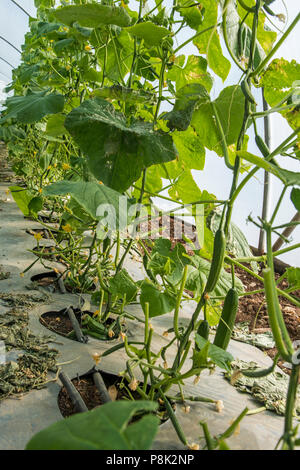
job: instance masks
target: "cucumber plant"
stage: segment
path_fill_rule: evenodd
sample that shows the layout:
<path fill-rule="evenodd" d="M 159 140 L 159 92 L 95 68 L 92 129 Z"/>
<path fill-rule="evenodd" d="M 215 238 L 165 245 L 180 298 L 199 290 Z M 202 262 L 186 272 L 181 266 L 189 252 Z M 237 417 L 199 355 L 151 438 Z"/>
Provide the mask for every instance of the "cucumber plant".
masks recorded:
<path fill-rule="evenodd" d="M 182 387 L 183 380 L 194 375 L 197 380 L 203 368 L 228 367 L 232 356 L 226 352 L 243 287 L 234 272 L 235 265 L 264 281 L 269 320 L 280 357 L 292 364 L 282 447 L 292 449 L 299 442 L 293 424 L 293 411 L 300 366 L 294 360 L 295 352 L 284 322 L 278 299 L 280 294 L 299 307 L 300 300 L 288 290 L 278 289 L 274 274 L 274 256 L 300 247 L 297 243 L 277 252 L 272 251 L 272 235 L 290 224 L 276 225 L 275 221 L 285 193 L 291 189 L 291 203 L 300 211 L 300 175 L 283 167 L 288 158 L 299 159 L 299 63 L 273 58 L 279 47 L 299 22 L 299 13 L 279 38 L 266 24 L 274 17 L 284 20 L 283 15 L 274 13 L 276 2 L 263 0 L 183 0 L 163 1 L 139 0 L 135 5 L 122 0 L 76 0 L 72 1 L 36 0 L 37 18 L 31 18 L 22 51 L 22 62 L 13 72 L 13 80 L 8 89 L 15 95 L 8 98 L 0 120 L 1 137 L 6 141 L 14 171 L 25 179 L 26 188 L 11 188 L 13 196 L 26 215 L 37 217 L 42 207 L 57 215 L 59 225 L 52 234 L 72 285 L 86 289 L 95 282 L 96 290 L 92 297 L 99 305 L 97 321 L 102 325 L 112 313 L 133 318 L 125 306 L 138 299 L 144 311 L 145 336 L 142 349 L 130 344 L 125 337 L 123 345 L 128 355 L 125 377 L 145 400 L 163 400 L 182 443 L 186 440 L 171 409 L 168 393 L 171 385 L 178 384 L 180 396 L 184 398 Z M 201 223 L 196 224 L 201 245 L 190 256 L 181 242 L 172 249 L 170 240 L 159 238 L 153 243 L 143 239 L 138 229 L 134 236 L 124 236 L 120 201 L 135 208 L 132 219 L 142 221 L 141 204 L 152 215 L 157 200 L 175 203 L 177 208 L 201 213 Z M 232 221 L 233 209 L 241 192 L 261 168 L 274 175 L 283 183 L 283 189 L 270 220 L 252 221 L 267 233 L 267 256 L 253 256 L 244 237 Z M 228 199 L 222 201 L 195 183 L 192 170 L 203 171 L 207 149 L 219 155 L 232 176 Z M 275 112 L 284 117 L 291 128 L 291 134 L 272 152 L 259 134 L 259 120 Z M 155 354 L 151 348 L 153 333 L 150 318 L 173 311 L 173 323 L 166 346 Z M 145 280 L 134 282 L 124 266 L 129 254 L 141 257 L 145 270 Z M 241 76 L 236 84 L 224 87 L 216 99 L 212 98 L 214 78 L 226 79 L 232 66 Z M 181 325 L 179 312 L 181 305 L 192 298 L 198 303 L 188 325 Z M 115 211 L 116 227 L 103 224 L 103 214 L 99 215 L 98 206 L 109 202 Z M 263 87 L 269 110 L 259 111 L 255 90 Z M 247 145 L 253 128 L 258 155 L 248 152 Z M 219 324 L 214 344 L 209 342 L 208 324 Z M 173 355 L 173 364 L 161 366 L 170 347 Z M 257 272 L 257 261 L 265 264 L 263 279 Z M 138 385 L 134 371 L 137 367 L 142 375 L 143 383 Z M 192 349 L 192 367 L 186 371 L 186 361 Z M 192 44 L 199 53 L 189 55 L 185 52 Z M 175 210 L 167 210 L 166 215 L 175 214 Z"/>

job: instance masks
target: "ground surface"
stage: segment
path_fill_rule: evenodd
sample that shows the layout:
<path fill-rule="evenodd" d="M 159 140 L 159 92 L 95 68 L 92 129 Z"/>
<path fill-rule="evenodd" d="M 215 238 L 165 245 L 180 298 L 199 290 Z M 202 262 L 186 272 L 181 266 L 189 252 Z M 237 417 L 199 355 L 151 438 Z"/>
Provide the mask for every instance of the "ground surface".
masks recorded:
<path fill-rule="evenodd" d="M 10 303 L 23 298 L 18 296 L 42 294 L 41 292 L 28 290 L 31 275 L 43 271 L 41 266 L 35 265 L 33 271 L 20 278 L 20 274 L 34 259 L 34 255 L 28 251 L 34 247 L 34 238 L 25 231 L 31 229 L 40 229 L 39 224 L 25 219 L 6 192 L 9 185 L 8 169 L 4 161 L 2 165 L 3 177 L 0 170 L 0 197 L 3 201 L 0 205 L 0 258 L 4 273 L 10 272 L 10 276 L 0 281 L 0 294 L 9 300 L 0 303 L 0 315 L 6 319 L 11 308 Z M 18 399 L 8 399 L 1 401 L 0 412 L 0 449 L 23 449 L 34 433 L 62 418 L 57 401 L 62 386 L 53 373 L 44 382 L 43 389 L 17 396 Z M 185 380 L 185 395 L 204 396 L 223 401 L 225 407 L 220 414 L 212 404 L 192 402 L 190 413 L 185 413 L 183 406 L 178 405 L 176 413 L 189 442 L 199 442 L 200 429 L 198 424 L 200 420 L 205 420 L 213 434 L 217 434 L 226 429 L 230 422 L 246 407 L 254 409 L 261 405 L 248 394 L 238 392 L 223 376 L 223 372 L 218 368 L 212 376 L 205 370 L 198 384 L 194 384 L 192 379 Z M 266 411 L 245 418 L 241 425 L 240 432 L 229 440 L 229 444 L 232 449 L 273 449 L 282 432 L 283 420 L 273 412 Z M 52 339 L 48 346 L 58 349 L 59 355 L 57 361 L 70 378 L 84 375 L 94 365 L 91 356 L 96 351 L 100 353 L 111 347 L 111 342 L 102 342 L 91 339 L 88 344 L 82 344 L 52 333 Z M 53 292 L 41 302 L 37 301 L 21 306 L 21 310 L 28 315 L 28 327 L 31 334 L 41 337 L 50 333 L 40 322 L 40 316 L 47 311 L 59 311 L 72 304 L 75 308 L 83 298 L 74 294 L 61 294 Z M 256 348 L 247 344 L 231 341 L 229 350 L 234 357 L 246 361 L 250 358 L 258 363 L 260 367 L 268 367 L 271 363 L 270 358 Z M 153 445 L 153 449 L 167 449 L 182 448 L 170 422 L 166 422 L 161 428 Z M 166 341 L 162 333 L 172 325 L 172 314 L 153 319 L 154 332 L 153 339 L 153 348 L 158 351 Z M 104 358 L 101 362 L 101 368 L 107 372 L 118 375 L 125 367 L 126 355 L 121 352 Z M 139 342 L 143 337 L 143 330 L 139 323 L 128 321 L 128 338 Z M 134 279 L 141 279 L 143 275 L 142 265 L 133 259 L 129 259 L 125 267 Z M 180 315 L 180 321 L 187 323 L 194 309 L 194 302 L 186 304 Z M 22 352 L 13 347 L 6 359 L 15 363 Z M 138 316 L 144 316 L 139 305 L 131 305 L 129 311 Z M 171 348 L 167 358 L 170 364 L 175 351 Z M 192 363 L 188 359 L 187 368 Z M 178 390 L 171 390 L 174 395 Z"/>

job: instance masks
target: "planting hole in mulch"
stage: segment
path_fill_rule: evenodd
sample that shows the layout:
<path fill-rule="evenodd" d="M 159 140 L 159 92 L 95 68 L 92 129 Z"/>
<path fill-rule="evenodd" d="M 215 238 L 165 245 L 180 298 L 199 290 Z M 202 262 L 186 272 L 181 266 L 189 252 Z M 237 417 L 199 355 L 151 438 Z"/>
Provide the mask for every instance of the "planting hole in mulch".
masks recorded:
<path fill-rule="evenodd" d="M 240 297 L 238 311 L 236 319 L 236 323 L 246 322 L 249 326 L 249 331 L 256 334 L 259 334 L 271 331 L 268 316 L 264 292 L 259 292 L 252 295 L 245 295 Z M 300 308 L 295 305 L 285 297 L 279 296 L 280 304 L 286 326 L 292 341 L 300 340 Z M 245 271 L 236 266 L 235 271 L 237 275 L 243 283 L 246 291 L 254 291 L 264 288 L 263 283 L 258 279 L 256 279 Z M 273 359 L 277 352 L 277 348 L 270 348 L 265 351 Z M 285 279 L 279 283 L 278 287 L 284 290 L 288 287 L 288 281 Z M 296 290 L 289 293 L 298 299 L 296 300 L 300 300 L 300 291 Z M 290 371 L 283 366 L 283 362 L 281 360 L 278 364 L 285 372 L 290 373 Z M 275 273 L 276 280 L 281 276 L 277 273 Z"/>
<path fill-rule="evenodd" d="M 42 236 L 43 239 L 48 239 L 50 238 L 49 233 L 49 231 L 45 229 L 26 229 L 26 233 L 33 236 L 38 235 L 38 234 Z M 51 232 L 57 232 L 57 230 L 53 229 L 51 229 Z"/>
<path fill-rule="evenodd" d="M 31 281 L 39 286 L 44 288 L 49 291 L 53 292 L 57 292 L 61 291 L 61 290 L 58 284 L 58 278 L 62 273 L 57 274 L 55 271 L 48 271 L 50 272 L 40 273 L 31 277 Z M 82 284 L 80 289 L 74 285 L 70 285 L 70 281 L 67 277 L 63 279 L 64 286 L 67 291 L 71 293 L 91 293 L 95 291 L 96 287 L 95 283 L 88 281 Z"/>
<path fill-rule="evenodd" d="M 88 311 L 82 311 L 76 308 L 72 309 L 84 335 L 90 336 L 99 340 L 108 341 L 116 340 L 119 336 L 121 329 L 123 332 L 127 330 L 123 324 L 119 325 L 119 322 L 113 318 L 108 318 L 102 328 L 104 330 L 100 332 L 101 324 L 99 324 L 99 333 L 94 330 L 85 322 L 86 316 L 93 317 L 93 313 Z M 76 340 L 76 336 L 73 329 L 73 326 L 66 309 L 63 309 L 59 311 L 50 311 L 45 313 L 40 316 L 40 323 L 51 331 L 68 338 L 72 340 Z"/>
<path fill-rule="evenodd" d="M 53 292 L 55 291 L 59 291 L 59 289 L 57 283 L 57 274 L 53 271 L 48 271 L 50 272 L 40 273 L 31 277 L 31 282 L 35 283 L 40 287 L 42 287 L 49 291 Z"/>
<path fill-rule="evenodd" d="M 88 371 L 88 373 L 76 378 L 72 379 L 72 383 L 80 394 L 89 410 L 91 410 L 102 405 L 99 391 L 96 386 L 93 379 L 93 374 L 94 370 Z M 141 400 L 141 396 L 135 391 L 129 391 L 126 379 L 116 375 L 100 371 L 102 377 L 112 401 L 127 399 Z M 63 417 L 68 417 L 77 413 L 76 408 L 71 399 L 65 387 L 62 387 L 58 396 L 58 406 Z M 159 404 L 159 408 L 156 414 L 159 416 L 161 424 L 167 421 L 169 418 L 165 409 L 164 405 Z M 131 420 L 134 421 L 143 416 L 143 414 L 139 413 Z M 171 403 L 174 410 L 175 412 L 175 404 Z"/>

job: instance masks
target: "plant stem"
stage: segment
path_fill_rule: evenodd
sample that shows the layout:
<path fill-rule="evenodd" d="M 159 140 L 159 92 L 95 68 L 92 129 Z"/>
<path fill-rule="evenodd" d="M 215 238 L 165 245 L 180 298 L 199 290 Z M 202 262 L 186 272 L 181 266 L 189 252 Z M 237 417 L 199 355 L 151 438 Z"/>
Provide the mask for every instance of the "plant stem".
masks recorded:
<path fill-rule="evenodd" d="M 251 76 L 257 76 L 265 67 L 283 43 L 287 37 L 297 24 L 300 19 L 300 13 L 298 13 L 298 14 L 290 25 L 279 40 L 275 45 L 270 52 L 265 58 L 251 74 Z"/>
<path fill-rule="evenodd" d="M 290 450 L 294 450 L 293 433 L 293 418 L 294 412 L 298 386 L 300 373 L 300 365 L 293 364 L 291 374 L 289 381 L 289 385 L 287 395 L 285 415 L 285 420 L 283 442 L 283 448 L 287 447 Z"/>
<path fill-rule="evenodd" d="M 184 270 L 180 286 L 180 288 L 177 295 L 176 304 L 174 314 L 173 323 L 175 336 L 180 340 L 180 336 L 178 328 L 178 318 L 179 314 L 180 304 L 184 289 L 187 277 L 187 273 L 188 265 L 184 266 Z"/>

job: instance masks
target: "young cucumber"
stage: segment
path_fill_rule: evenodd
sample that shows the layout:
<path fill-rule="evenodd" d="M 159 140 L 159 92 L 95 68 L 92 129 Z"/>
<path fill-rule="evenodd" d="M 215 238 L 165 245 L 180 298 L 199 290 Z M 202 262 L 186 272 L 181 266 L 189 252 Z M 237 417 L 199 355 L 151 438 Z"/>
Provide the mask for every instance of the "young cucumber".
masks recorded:
<path fill-rule="evenodd" d="M 238 308 L 238 295 L 235 289 L 231 288 L 226 295 L 219 324 L 218 325 L 216 335 L 214 341 L 214 345 L 226 350 L 230 340 L 232 331 L 234 325 L 237 312 Z"/>
<path fill-rule="evenodd" d="M 245 97 L 250 103 L 255 104 L 256 104 L 255 98 L 254 97 L 251 92 L 251 90 L 248 83 L 246 79 L 241 82 L 241 88 L 243 93 Z"/>
<path fill-rule="evenodd" d="M 82 324 L 83 326 L 87 326 L 90 330 L 95 332 L 99 334 L 105 334 L 107 330 L 106 329 L 104 325 L 88 315 L 84 315 L 82 318 Z"/>
<path fill-rule="evenodd" d="M 255 136 L 255 141 L 257 146 L 261 152 L 264 157 L 266 158 L 269 156 L 270 152 L 270 151 L 268 147 L 265 143 L 263 139 L 258 135 Z"/>
<path fill-rule="evenodd" d="M 216 233 L 214 241 L 213 254 L 210 271 L 208 277 L 205 289 L 205 293 L 209 293 L 213 291 L 218 281 L 219 277 L 223 264 L 225 253 L 226 244 L 226 240 L 223 229 L 219 228 Z"/>
<path fill-rule="evenodd" d="M 197 334 L 201 336 L 205 339 L 208 340 L 209 334 L 209 324 L 207 320 L 203 320 L 200 324 L 197 331 Z"/>

